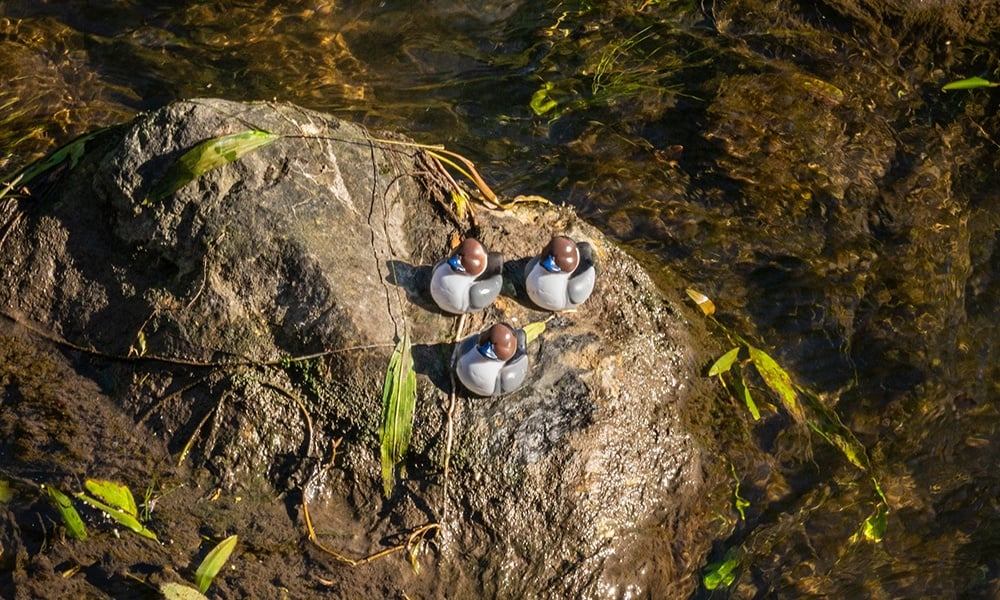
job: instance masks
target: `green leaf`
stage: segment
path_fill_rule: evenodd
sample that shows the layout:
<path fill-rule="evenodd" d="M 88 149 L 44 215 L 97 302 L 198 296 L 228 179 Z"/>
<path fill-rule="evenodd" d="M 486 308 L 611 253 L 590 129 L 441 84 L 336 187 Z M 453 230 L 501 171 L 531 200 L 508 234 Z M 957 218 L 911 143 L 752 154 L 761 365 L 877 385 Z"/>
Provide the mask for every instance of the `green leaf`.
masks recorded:
<path fill-rule="evenodd" d="M 805 423 L 805 417 L 798 401 L 798 395 L 789 374 L 766 353 L 759 349 L 748 345 L 750 358 L 764 381 L 779 398 L 791 416 L 799 423 Z"/>
<path fill-rule="evenodd" d="M 85 494 L 81 492 L 76 494 L 76 497 L 87 504 L 103 512 L 123 526 L 142 536 L 158 542 L 156 535 L 139 522 L 136 516 L 127 513 L 122 510 L 115 508 Z"/>
<path fill-rule="evenodd" d="M 736 571 L 740 563 L 740 553 L 734 548 L 730 548 L 726 553 L 723 560 L 707 565 L 703 570 L 703 584 L 707 590 L 714 590 L 720 587 L 728 587 L 735 581 L 736 575 Z"/>
<path fill-rule="evenodd" d="M 884 537 L 887 527 L 887 520 L 888 508 L 885 503 L 879 503 L 872 515 L 867 518 L 862 527 L 862 534 L 866 540 L 876 542 L 880 542 Z"/>
<path fill-rule="evenodd" d="M 87 534 L 82 520 L 73 505 L 71 499 L 59 490 L 51 486 L 43 486 L 47 493 L 51 503 L 60 513 L 67 528 L 69 535 L 74 538 L 80 540 L 87 540 Z"/>
<path fill-rule="evenodd" d="M 201 593 L 206 592 L 213 580 L 230 556 L 238 540 L 238 535 L 232 535 L 223 540 L 214 548 L 209 553 L 198 568 L 195 574 L 195 583 L 198 587 Z"/>
<path fill-rule="evenodd" d="M 144 203 L 160 200 L 172 194 L 207 172 L 235 161 L 246 154 L 269 144 L 282 136 L 261 130 L 249 130 L 243 132 L 211 138 L 196 145 L 181 156 L 168 171 L 164 177 L 153 189 Z"/>
<path fill-rule="evenodd" d="M 0 503 L 8 503 L 13 497 L 13 490 L 11 489 L 9 481 L 4 479 L 0 479 Z"/>
<path fill-rule="evenodd" d="M 954 81 L 943 86 L 942 90 L 946 91 L 951 90 L 965 90 L 986 87 L 995 87 L 1000 86 L 1000 83 L 990 81 L 980 77 L 973 77 Z"/>
<path fill-rule="evenodd" d="M 381 464 L 385 496 L 389 497 L 395 482 L 395 468 L 404 458 L 408 448 L 412 431 L 413 414 L 416 398 L 416 380 L 413 368 L 409 332 L 405 330 L 403 336 L 394 349 L 387 368 L 382 397 L 383 409 L 380 431 L 381 451 Z"/>
<path fill-rule="evenodd" d="M 549 112 L 558 106 L 558 102 L 549 96 L 549 92 L 554 86 L 550 83 L 546 82 L 542 87 L 535 91 L 530 102 L 530 107 L 536 115 L 541 116 Z"/>
<path fill-rule="evenodd" d="M 127 486 L 112 481 L 95 479 L 87 479 L 85 482 L 85 487 L 90 493 L 109 505 L 122 511 L 132 516 L 138 516 L 138 510 L 133 495 Z"/>
<path fill-rule="evenodd" d="M 167 600 L 208 600 L 204 594 L 193 588 L 183 584 L 171 582 L 172 583 L 164 583 L 160 585 L 160 591 Z"/>
<path fill-rule="evenodd" d="M 42 173 L 56 166 L 69 158 L 71 167 L 75 167 L 79 159 L 83 154 L 86 142 L 105 130 L 103 128 L 96 131 L 83 135 L 68 143 L 51 154 L 20 169 L 2 183 L 15 182 L 19 185 L 25 185 Z"/>
<path fill-rule="evenodd" d="M 546 330 L 546 325 L 544 321 L 537 321 L 527 324 L 523 329 L 526 336 L 526 342 L 530 343 L 539 337 Z"/>
<path fill-rule="evenodd" d="M 746 405 L 754 420 L 756 421 L 760 419 L 760 413 L 758 408 L 751 395 L 750 390 L 743 378 L 741 373 L 737 372 L 734 376 L 734 384 L 737 393 Z"/>
<path fill-rule="evenodd" d="M 715 376 L 729 371 L 737 358 L 741 347 L 737 346 L 724 354 L 712 364 L 708 372 L 708 376 Z"/>
<path fill-rule="evenodd" d="M 805 406 L 809 410 L 810 418 L 808 425 L 829 443 L 840 450 L 851 463 L 863 471 L 870 473 L 871 467 L 865 447 L 842 421 L 837 413 L 822 403 L 821 399 L 812 392 L 806 389 L 800 389 L 800 395 Z M 881 494 L 877 481 L 873 479 L 877 490 Z"/>

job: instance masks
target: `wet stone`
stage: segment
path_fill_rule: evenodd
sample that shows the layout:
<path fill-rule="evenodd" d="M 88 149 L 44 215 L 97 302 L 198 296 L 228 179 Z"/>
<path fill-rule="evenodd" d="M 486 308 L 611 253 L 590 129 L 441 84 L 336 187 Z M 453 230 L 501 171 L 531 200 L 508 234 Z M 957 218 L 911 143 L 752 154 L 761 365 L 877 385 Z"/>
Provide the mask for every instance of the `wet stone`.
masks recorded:
<path fill-rule="evenodd" d="M 715 351 L 684 304 L 655 287 L 637 263 L 568 209 L 527 203 L 507 212 L 476 208 L 476 228 L 455 219 L 426 155 L 402 139 L 289 105 L 195 100 L 168 105 L 91 139 L 77 165 L 64 165 L 33 184 L 0 248 L 0 306 L 7 317 L 73 354 L 81 374 L 146 436 L 163 440 L 170 455 L 186 466 L 169 477 L 206 497 L 216 488 L 224 500 L 197 506 L 166 502 L 152 528 L 175 528 L 174 537 L 191 540 L 202 527 L 220 535 L 237 533 L 255 559 L 220 577 L 220 588 L 233 595 L 277 596 L 277 581 L 297 597 L 323 592 L 358 597 L 601 597 L 626 589 L 657 597 L 687 596 L 712 539 L 706 520 L 726 498 L 708 494 L 722 470 L 706 462 L 696 440 L 705 433 L 686 416 L 718 392 L 698 371 Z M 428 290 L 431 266 L 450 253 L 449 239 L 474 233 L 487 247 L 505 253 L 504 288 L 495 304 L 464 318 L 465 336 L 502 320 L 518 327 L 547 320 L 545 332 L 527 346 L 531 368 L 521 389 L 499 398 L 477 398 L 456 385 L 449 369 L 458 318 L 437 308 Z M 554 316 L 533 306 L 524 293 L 523 267 L 555 233 L 591 242 L 600 270 L 595 291 L 578 309 Z M 418 390 L 411 446 L 402 479 L 387 500 L 382 493 L 378 438 L 383 380 L 392 348 L 405 328 L 411 335 Z M 160 200 L 151 194 L 178 156 L 202 141 L 251 128 L 277 133 L 281 138 L 202 176 Z M 351 570 L 307 543 L 288 549 L 304 536 L 303 497 L 323 543 L 357 559 L 385 547 L 424 523 L 440 523 L 415 574 L 402 553 Z M 75 476 L 111 459 L 116 449 L 96 443 L 91 459 L 76 459 Z M 101 441 L 100 425 L 76 424 L 82 435 Z M 448 412 L 454 385 L 453 440 L 448 454 Z M 332 467 L 322 470 L 335 439 L 340 440 Z M 127 564 L 98 564 L 95 572 L 130 568 Z"/>

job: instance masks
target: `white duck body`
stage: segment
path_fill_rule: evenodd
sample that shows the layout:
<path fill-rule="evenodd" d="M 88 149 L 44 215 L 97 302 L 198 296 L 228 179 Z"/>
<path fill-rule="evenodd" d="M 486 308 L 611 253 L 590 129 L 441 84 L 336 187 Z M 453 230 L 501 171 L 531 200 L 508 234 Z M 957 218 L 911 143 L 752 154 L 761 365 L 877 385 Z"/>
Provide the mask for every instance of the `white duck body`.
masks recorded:
<path fill-rule="evenodd" d="M 593 263 L 591 247 L 586 243 L 578 244 L 580 259 L 579 263 L 574 271 L 552 271 L 545 267 L 542 262 L 546 257 L 534 257 L 525 267 L 525 285 L 529 298 L 539 307 L 553 311 L 561 311 L 575 308 L 586 300 L 592 293 L 596 280 L 596 269 Z"/>
<path fill-rule="evenodd" d="M 444 311 L 456 314 L 476 312 L 490 305 L 500 293 L 503 284 L 502 275 L 503 257 L 501 253 L 488 253 L 476 239 L 468 238 L 453 256 L 436 264 L 433 270 L 430 285 L 430 292 L 436 304 Z"/>
<path fill-rule="evenodd" d="M 473 334 L 463 339 L 456 348 L 455 352 L 457 356 L 455 367 L 457 377 L 468 390 L 480 396 L 496 396 L 512 392 L 520 388 L 526 377 L 528 366 L 528 357 L 526 353 L 526 338 L 523 330 L 516 330 L 517 340 L 517 351 L 509 360 L 505 361 L 484 356 L 478 345 L 480 333 Z"/>
<path fill-rule="evenodd" d="M 442 261 L 434 267 L 430 287 L 431 295 L 436 303 L 441 309 L 451 313 L 460 314 L 470 312 L 470 292 L 476 278 L 466 273 L 454 271 L 447 261 Z"/>

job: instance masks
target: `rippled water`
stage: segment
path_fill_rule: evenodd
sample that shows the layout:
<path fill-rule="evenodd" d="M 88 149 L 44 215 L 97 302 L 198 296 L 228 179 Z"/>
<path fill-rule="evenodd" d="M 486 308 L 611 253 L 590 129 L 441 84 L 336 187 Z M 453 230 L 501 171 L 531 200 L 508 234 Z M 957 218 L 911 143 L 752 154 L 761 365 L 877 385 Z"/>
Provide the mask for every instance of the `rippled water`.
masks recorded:
<path fill-rule="evenodd" d="M 0 24 L 0 170 L 8 171 L 73 136 L 178 98 L 199 96 L 290 101 L 404 133 L 467 154 L 505 194 L 538 193 L 569 204 L 640 255 L 665 287 L 684 287 L 674 272 L 715 299 L 722 321 L 768 348 L 802 382 L 818 392 L 867 447 L 891 506 L 887 534 L 881 544 L 848 541 L 870 509 L 870 483 L 839 454 L 772 411 L 756 426 L 735 403 L 720 427 L 720 469 L 732 464 L 749 505 L 744 522 L 734 512 L 721 518 L 717 559 L 729 548 L 739 548 L 746 558 L 731 592 L 737 596 L 820 594 L 838 597 L 990 596 L 1000 590 L 1000 475 L 997 303 L 1000 248 L 998 92 L 992 88 L 942 93 L 942 83 L 974 75 L 999 80 L 1000 3 L 830 0 L 813 3 L 742 1 L 486 2 L 472 8 L 461 2 L 150 2 L 122 0 L 97 6 L 89 2 L 1 2 Z"/>

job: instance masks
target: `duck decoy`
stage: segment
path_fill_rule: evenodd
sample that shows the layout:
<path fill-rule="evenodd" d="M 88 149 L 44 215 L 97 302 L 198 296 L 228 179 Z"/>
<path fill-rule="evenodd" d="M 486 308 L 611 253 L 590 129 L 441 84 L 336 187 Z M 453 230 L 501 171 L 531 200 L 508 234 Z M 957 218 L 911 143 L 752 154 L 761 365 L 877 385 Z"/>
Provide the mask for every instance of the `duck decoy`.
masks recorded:
<path fill-rule="evenodd" d="M 584 242 L 577 243 L 565 236 L 554 236 L 537 257 L 530 260 L 525 268 L 525 285 L 529 297 L 537 306 L 553 311 L 561 311 L 575 308 L 586 300 L 592 293 L 596 279 L 596 271 L 591 244 Z"/>
<path fill-rule="evenodd" d="M 527 339 L 524 330 L 504 323 L 498 323 L 480 332 L 464 338 L 456 348 L 455 368 L 457 377 L 469 391 L 482 396 L 497 396 L 515 391 L 523 384 L 528 370 Z"/>
<path fill-rule="evenodd" d="M 436 304 L 443 310 L 450 313 L 459 314 L 479 311 L 488 306 L 496 299 L 502 287 L 502 278 L 503 254 L 498 252 L 489 253 L 477 239 L 469 237 L 465 239 L 449 258 L 436 264 L 433 270 L 430 286 L 431 294 Z"/>

